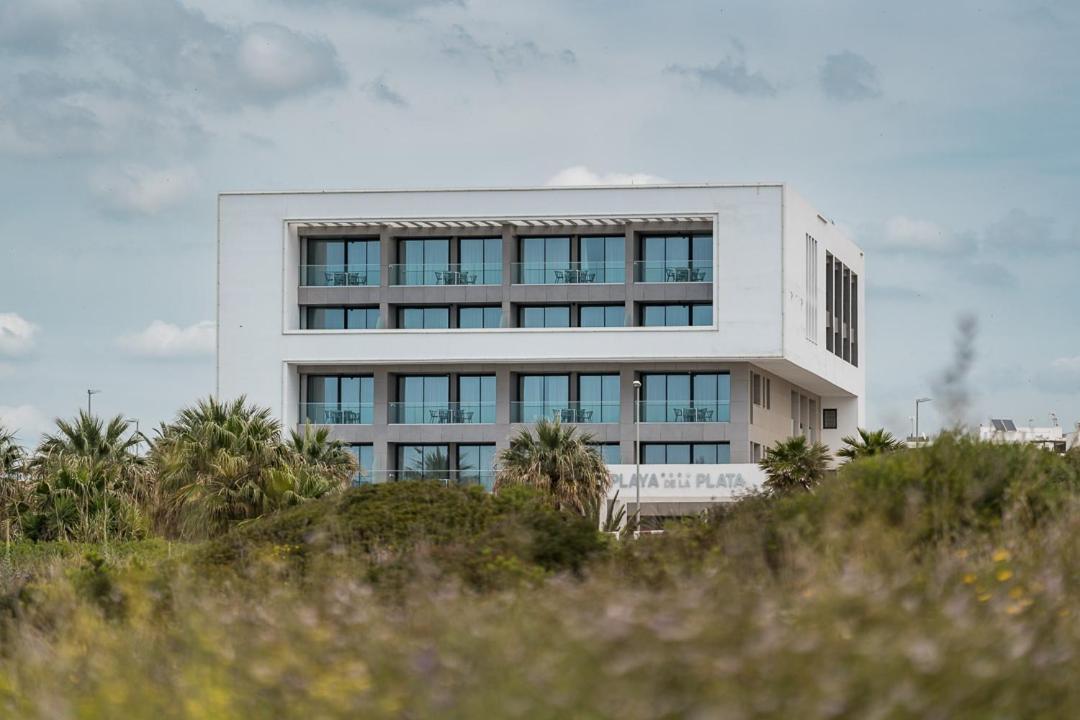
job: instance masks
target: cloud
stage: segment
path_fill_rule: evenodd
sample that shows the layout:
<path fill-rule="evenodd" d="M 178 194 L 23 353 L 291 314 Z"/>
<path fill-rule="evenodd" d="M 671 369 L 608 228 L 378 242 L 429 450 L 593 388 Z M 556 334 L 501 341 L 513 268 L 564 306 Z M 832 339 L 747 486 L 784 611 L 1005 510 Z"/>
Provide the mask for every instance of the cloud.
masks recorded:
<path fill-rule="evenodd" d="M 549 186 L 578 186 L 601 185 L 633 185 L 662 184 L 671 182 L 663 178 L 645 173 L 621 173 L 617 172 L 601 173 L 594 172 L 584 165 L 578 165 L 561 170 L 549 179 L 545 184 Z"/>
<path fill-rule="evenodd" d="M 880 96 L 881 92 L 877 75 L 877 68 L 864 57 L 851 51 L 845 51 L 840 53 L 829 55 L 820 69 L 820 82 L 822 90 L 828 98 L 842 102 L 851 102 L 869 100 Z"/>
<path fill-rule="evenodd" d="M 129 166 L 119 169 L 100 169 L 90 177 L 91 189 L 109 211 L 122 215 L 154 215 L 183 201 L 193 192 L 197 184 L 197 175 L 191 167 L 156 169 L 138 166 Z"/>
<path fill-rule="evenodd" d="M 155 319 L 147 328 L 138 333 L 121 337 L 118 341 L 119 346 L 133 356 L 148 358 L 182 358 L 212 355 L 216 349 L 216 324 L 212 321 L 200 322 L 184 328 Z"/>
<path fill-rule="evenodd" d="M 1048 393 L 1061 394 L 1073 394 L 1080 393 L 1080 355 L 1074 356 L 1065 356 L 1054 359 L 1035 376 L 1035 383 L 1038 388 Z"/>
<path fill-rule="evenodd" d="M 715 65 L 688 66 L 677 64 L 670 65 L 664 71 L 668 73 L 694 79 L 703 87 L 715 87 L 745 97 L 774 97 L 777 93 L 777 86 L 759 71 L 750 71 L 746 62 L 744 45 L 735 40 L 730 40 L 731 52 Z"/>
<path fill-rule="evenodd" d="M 322 36 L 305 34 L 274 23 L 229 24 L 211 21 L 200 12 L 175 0 L 42 0 L 12 10 L 8 2 L 0 12 L 0 111 L 0 152 L 27 155 L 127 155 L 145 160 L 147 154 L 184 156 L 207 137 L 194 111 L 229 112 L 251 107 L 267 108 L 317 91 L 344 86 L 347 77 L 333 45 Z M 40 45 L 21 41 L 27 33 L 40 39 Z"/>
<path fill-rule="evenodd" d="M 401 108 L 408 107 L 409 103 L 401 94 L 388 85 L 384 77 L 381 76 L 366 84 L 365 88 L 370 96 L 377 102 L 390 105 Z"/>
<path fill-rule="evenodd" d="M 1056 232 L 1053 219 L 1032 215 L 1023 210 L 1013 208 L 1001 219 L 990 225 L 983 235 L 983 244 L 984 248 L 1010 254 L 1028 255 L 1033 251 L 1047 252 L 1060 251 L 1080 251 L 1080 244 L 1077 237 L 1068 238 Z"/>
<path fill-rule="evenodd" d="M 24 355 L 34 347 L 36 336 L 38 332 L 38 327 L 15 313 L 0 313 L 0 354 L 13 357 Z"/>
<path fill-rule="evenodd" d="M 928 254 L 942 254 L 953 253 L 972 249 L 974 244 L 968 236 L 961 236 L 933 222 L 899 215 L 887 220 L 880 232 L 876 233 L 877 239 L 874 244 L 878 250 Z"/>
<path fill-rule="evenodd" d="M 521 70 L 530 67 L 552 64 L 567 67 L 577 66 L 577 56 L 571 49 L 564 49 L 555 53 L 544 50 L 531 40 L 519 40 L 512 42 L 492 45 L 480 41 L 463 26 L 455 24 L 451 33 L 443 38 L 443 54 L 461 61 L 479 59 L 488 65 L 498 80 L 502 80 L 507 72 Z"/>
<path fill-rule="evenodd" d="M 466 5 L 465 0 L 278 0 L 280 2 L 306 9 L 313 5 L 331 6 L 331 5 L 368 12 L 377 15 L 389 17 L 408 17 L 429 9 L 451 6 L 462 8 Z"/>
<path fill-rule="evenodd" d="M 7 406 L 0 405 L 0 425 L 14 432 L 18 441 L 25 446 L 35 445 L 42 434 L 50 428 L 50 420 L 38 409 L 31 405 Z"/>

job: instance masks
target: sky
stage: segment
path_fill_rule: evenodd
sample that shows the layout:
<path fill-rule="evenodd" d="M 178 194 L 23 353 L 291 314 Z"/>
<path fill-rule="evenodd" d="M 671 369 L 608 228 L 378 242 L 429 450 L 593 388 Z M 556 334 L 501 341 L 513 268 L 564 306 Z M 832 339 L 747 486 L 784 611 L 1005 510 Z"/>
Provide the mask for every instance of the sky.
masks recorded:
<path fill-rule="evenodd" d="M 952 360 L 959 318 L 971 315 L 978 322 L 964 420 L 973 424 L 992 416 L 1048 424 L 1051 412 L 1070 428 L 1080 417 L 1080 4 L 1073 2 L 953 2 L 601 0 L 1 0 L 0 10 L 0 420 L 31 445 L 56 417 L 72 417 L 95 388 L 94 413 L 139 419 L 145 431 L 214 389 L 216 197 L 220 191 L 388 187 L 523 186 L 654 181 L 788 182 L 864 247 L 867 261 L 867 424 L 907 435 L 914 397 L 933 395 Z M 931 403 L 921 410 L 924 429 L 952 421 Z"/>

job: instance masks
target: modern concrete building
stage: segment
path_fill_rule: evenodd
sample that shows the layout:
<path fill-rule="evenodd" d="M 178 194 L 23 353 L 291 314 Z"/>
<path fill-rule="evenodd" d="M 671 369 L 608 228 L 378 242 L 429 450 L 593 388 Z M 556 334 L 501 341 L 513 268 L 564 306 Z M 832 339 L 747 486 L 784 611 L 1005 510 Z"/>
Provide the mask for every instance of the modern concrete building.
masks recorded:
<path fill-rule="evenodd" d="M 1080 423 L 1071 433 L 1066 433 L 1057 420 L 1056 416 L 1051 414 L 1051 426 L 1036 427 L 1033 420 L 1028 426 L 1017 426 L 1012 419 L 991 419 L 989 424 L 980 424 L 979 429 L 979 440 L 986 442 L 1032 444 L 1062 455 L 1074 446 L 1080 433 Z"/>
<path fill-rule="evenodd" d="M 272 408 L 287 427 L 322 423 L 355 448 L 367 477 L 378 479 L 424 474 L 487 483 L 494 459 L 516 428 L 540 418 L 558 418 L 592 434 L 609 465 L 635 464 L 635 430 L 640 430 L 642 470 L 658 477 L 674 466 L 710 465 L 710 477 L 729 478 L 728 465 L 750 467 L 773 442 L 799 432 L 835 447 L 863 421 L 865 374 L 864 254 L 842 231 L 784 184 L 710 185 L 367 191 L 223 194 L 219 200 L 217 393 L 225 398 L 240 395 Z M 715 500 L 715 481 L 710 489 L 665 496 L 686 503 Z M 635 379 L 641 382 L 640 428 L 635 428 Z"/>

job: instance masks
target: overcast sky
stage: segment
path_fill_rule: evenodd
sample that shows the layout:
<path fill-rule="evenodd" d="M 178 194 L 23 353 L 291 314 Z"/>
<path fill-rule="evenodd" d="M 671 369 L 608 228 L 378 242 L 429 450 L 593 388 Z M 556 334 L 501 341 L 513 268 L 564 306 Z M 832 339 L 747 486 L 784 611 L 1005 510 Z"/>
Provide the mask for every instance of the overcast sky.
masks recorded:
<path fill-rule="evenodd" d="M 1053 411 L 1070 427 L 1080 416 L 1080 4 L 1074 2 L 847 2 L 550 0 L 0 0 L 0 418 L 30 444 L 55 416 L 72 416 L 96 387 L 95 411 L 140 419 L 145 430 L 212 389 L 216 194 L 222 190 L 521 185 L 555 182 L 616 182 L 646 176 L 681 182 L 788 181 L 827 216 L 846 227 L 866 251 L 868 271 L 868 422 L 906 434 L 915 396 L 929 394 L 949 361 L 957 317 L 972 312 L 979 322 L 969 421 L 996 415 L 1045 424 Z M 924 418 L 932 429 L 940 422 L 931 405 Z"/>

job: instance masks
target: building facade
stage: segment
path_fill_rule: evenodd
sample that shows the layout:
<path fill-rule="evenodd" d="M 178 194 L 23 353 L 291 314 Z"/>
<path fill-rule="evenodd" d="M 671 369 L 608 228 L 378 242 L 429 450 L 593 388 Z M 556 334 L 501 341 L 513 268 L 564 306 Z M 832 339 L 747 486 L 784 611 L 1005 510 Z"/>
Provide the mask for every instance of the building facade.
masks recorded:
<path fill-rule="evenodd" d="M 636 431 L 640 433 L 640 459 L 646 466 L 754 464 L 771 443 L 797 433 L 835 447 L 863 421 L 865 352 L 864 257 L 857 245 L 784 184 L 222 194 L 219 199 L 217 394 L 246 397 L 273 410 L 287 427 L 322 424 L 354 448 L 368 479 L 429 475 L 489 484 L 494 459 L 516 429 L 543 417 L 573 423 L 592 435 L 609 465 L 634 464 Z M 635 427 L 635 380 L 641 382 L 640 427 Z"/>

